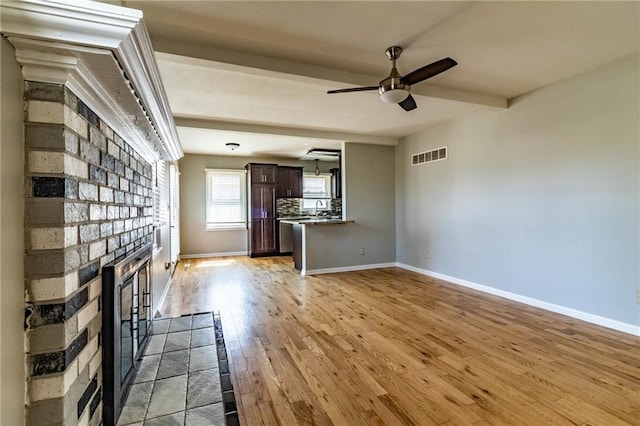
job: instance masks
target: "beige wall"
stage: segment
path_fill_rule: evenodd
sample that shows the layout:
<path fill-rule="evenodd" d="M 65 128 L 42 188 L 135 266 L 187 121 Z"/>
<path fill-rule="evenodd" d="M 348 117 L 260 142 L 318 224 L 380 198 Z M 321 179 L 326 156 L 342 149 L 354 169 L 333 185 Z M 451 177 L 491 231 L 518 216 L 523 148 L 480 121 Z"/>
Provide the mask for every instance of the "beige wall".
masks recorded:
<path fill-rule="evenodd" d="M 24 210 L 23 189 L 24 164 L 23 107 L 23 83 L 20 68 L 15 59 L 14 48 L 2 37 L 0 43 L 0 165 L 0 367 L 0 425 L 22 425 L 25 421 L 25 387 L 23 309 L 24 278 L 23 259 L 24 246 L 23 225 Z"/>
<path fill-rule="evenodd" d="M 314 170 L 316 164 L 312 161 L 303 161 L 287 158 L 272 158 L 200 155 L 188 154 L 179 160 L 180 176 L 180 195 L 181 217 L 180 221 L 181 243 L 181 256 L 233 253 L 247 253 L 247 231 L 205 231 L 205 168 L 236 169 L 243 169 L 248 162 L 267 163 L 294 166 L 302 166 L 309 172 Z M 337 167 L 338 163 L 319 161 L 320 172 L 329 172 L 330 168 Z"/>
<path fill-rule="evenodd" d="M 344 184 L 343 215 L 356 223 L 337 225 L 306 225 L 306 272 L 311 273 L 320 269 L 343 268 L 394 263 L 396 250 L 395 245 L 395 178 L 394 147 L 354 143 L 346 143 L 344 148 L 343 171 Z M 360 254 L 364 248 L 364 255 Z"/>
<path fill-rule="evenodd" d="M 398 261 L 404 264 L 628 324 L 639 326 L 640 308 L 636 301 L 639 282 L 639 208 L 640 204 L 639 129 L 639 56 L 633 56 L 551 85 L 511 101 L 510 107 L 502 112 L 447 122 L 403 139 L 396 150 Z M 450 159 L 418 166 L 410 166 L 410 155 L 447 145 Z"/>

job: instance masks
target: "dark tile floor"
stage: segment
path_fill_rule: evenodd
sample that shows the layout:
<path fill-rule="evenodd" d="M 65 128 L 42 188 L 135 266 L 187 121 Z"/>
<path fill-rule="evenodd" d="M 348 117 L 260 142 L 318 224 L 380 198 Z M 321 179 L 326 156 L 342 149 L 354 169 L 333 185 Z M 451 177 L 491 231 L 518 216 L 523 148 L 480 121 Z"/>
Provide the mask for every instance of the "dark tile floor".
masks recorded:
<path fill-rule="evenodd" d="M 128 397 L 117 425 L 146 426 L 188 426 L 237 424 L 232 386 L 229 380 L 225 346 L 219 318 L 211 313 L 205 313 L 179 317 L 153 320 L 153 333 L 141 362 Z M 229 403 L 229 397 L 233 397 L 233 403 Z"/>

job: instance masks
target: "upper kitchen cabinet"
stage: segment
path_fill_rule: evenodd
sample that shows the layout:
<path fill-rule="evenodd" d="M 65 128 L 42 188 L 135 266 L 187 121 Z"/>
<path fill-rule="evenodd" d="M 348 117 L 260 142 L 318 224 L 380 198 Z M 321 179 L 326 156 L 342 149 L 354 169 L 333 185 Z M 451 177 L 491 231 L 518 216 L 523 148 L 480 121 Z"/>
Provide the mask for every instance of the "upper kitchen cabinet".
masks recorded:
<path fill-rule="evenodd" d="M 277 198 L 303 198 L 303 187 L 302 183 L 303 175 L 303 167 L 277 166 L 277 175 L 276 192 Z"/>
<path fill-rule="evenodd" d="M 277 171 L 278 167 L 274 164 L 270 164 L 250 163 L 248 169 L 250 173 L 250 183 L 253 184 L 275 184 L 277 177 Z"/>

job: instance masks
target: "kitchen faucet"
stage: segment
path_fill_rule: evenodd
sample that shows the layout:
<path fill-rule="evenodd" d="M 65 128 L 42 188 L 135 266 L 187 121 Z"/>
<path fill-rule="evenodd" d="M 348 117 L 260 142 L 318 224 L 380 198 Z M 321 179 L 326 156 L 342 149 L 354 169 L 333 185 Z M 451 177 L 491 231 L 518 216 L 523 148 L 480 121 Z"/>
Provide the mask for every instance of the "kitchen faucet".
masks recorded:
<path fill-rule="evenodd" d="M 317 217 L 319 213 L 319 206 L 322 206 L 322 200 L 320 199 L 318 199 L 315 204 L 315 216 Z"/>

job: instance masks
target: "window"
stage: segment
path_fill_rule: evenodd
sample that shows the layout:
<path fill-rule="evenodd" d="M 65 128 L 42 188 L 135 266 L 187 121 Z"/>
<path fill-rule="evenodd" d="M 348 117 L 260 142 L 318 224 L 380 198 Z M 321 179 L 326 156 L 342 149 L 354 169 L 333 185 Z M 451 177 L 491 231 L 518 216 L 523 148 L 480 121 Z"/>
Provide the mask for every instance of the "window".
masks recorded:
<path fill-rule="evenodd" d="M 331 174 L 322 174 L 318 176 L 314 174 L 303 174 L 303 193 L 302 210 L 331 210 L 331 205 L 330 201 L 331 195 Z"/>
<path fill-rule="evenodd" d="M 244 170 L 228 170 L 206 169 L 206 224 L 207 230 L 215 230 L 246 229 L 246 191 L 245 187 L 246 173 Z"/>
<path fill-rule="evenodd" d="M 157 226 L 162 226 L 167 224 L 168 220 L 168 215 L 167 210 L 163 204 L 162 192 L 165 188 L 166 182 L 166 163 L 163 161 L 153 162 L 154 183 L 153 194 L 153 199 L 154 209 L 153 213 L 154 224 Z"/>

